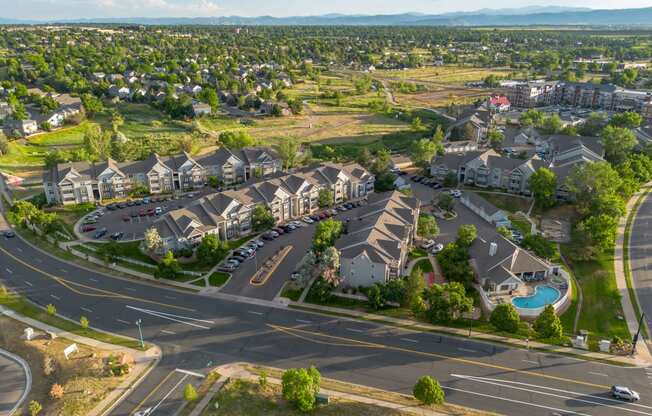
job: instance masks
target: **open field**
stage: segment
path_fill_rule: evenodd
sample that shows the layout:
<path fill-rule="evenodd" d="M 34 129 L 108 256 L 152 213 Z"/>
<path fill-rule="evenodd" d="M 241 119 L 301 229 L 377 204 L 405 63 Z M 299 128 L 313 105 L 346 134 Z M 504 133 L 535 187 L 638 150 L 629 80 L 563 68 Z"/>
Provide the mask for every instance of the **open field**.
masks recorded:
<path fill-rule="evenodd" d="M 41 334 L 29 342 L 21 338 L 26 325 L 6 317 L 0 317 L 0 347 L 20 356 L 28 362 L 32 375 L 32 389 L 22 407 L 22 414 L 28 414 L 27 407 L 31 400 L 37 400 L 43 407 L 43 415 L 85 415 L 124 380 L 124 376 L 117 377 L 109 376 L 105 371 L 105 362 L 109 355 L 106 351 L 78 344 L 79 351 L 68 360 L 64 358 L 63 349 L 73 342 L 60 337 L 51 341 Z M 48 396 L 53 383 L 60 384 L 64 389 L 64 396 L 60 399 L 53 399 Z M 45 356 L 52 357 L 54 365 L 54 371 L 48 375 L 44 369 Z"/>
<path fill-rule="evenodd" d="M 445 66 L 417 68 L 413 69 L 389 71 L 375 71 L 374 77 L 390 80 L 412 82 L 420 82 L 427 86 L 428 84 L 445 85 L 463 85 L 464 83 L 480 81 L 490 75 L 495 75 L 501 77 L 505 77 L 514 71 L 510 69 L 485 68 L 469 67 L 450 65 Z"/>

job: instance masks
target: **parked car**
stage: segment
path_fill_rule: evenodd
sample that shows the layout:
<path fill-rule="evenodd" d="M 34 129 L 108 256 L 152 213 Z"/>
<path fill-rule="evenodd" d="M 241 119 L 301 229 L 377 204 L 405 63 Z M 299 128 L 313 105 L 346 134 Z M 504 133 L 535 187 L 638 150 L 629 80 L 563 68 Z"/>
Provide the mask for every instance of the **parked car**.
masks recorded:
<path fill-rule="evenodd" d="M 231 257 L 236 260 L 237 260 L 241 263 L 243 263 L 247 258 L 247 257 L 239 255 L 235 255 Z"/>
<path fill-rule="evenodd" d="M 285 234 L 285 230 L 281 229 L 283 228 L 277 227 L 275 228 L 273 228 L 272 231 L 274 231 L 278 234 L 280 235 Z"/>
<path fill-rule="evenodd" d="M 110 204 L 106 207 L 109 211 L 113 211 L 117 209 L 117 204 Z"/>
<path fill-rule="evenodd" d="M 421 242 L 419 246 L 421 248 L 427 250 L 435 246 L 435 244 L 436 244 L 434 240 L 426 240 L 422 242 Z"/>
<path fill-rule="evenodd" d="M 314 223 L 316 221 L 311 218 L 307 216 L 305 217 L 302 218 L 302 219 L 305 223 L 310 224 Z"/>
<path fill-rule="evenodd" d="M 238 267 L 233 264 L 235 263 L 227 263 L 217 268 L 219 269 L 216 270 L 223 272 L 231 272 L 233 271 Z"/>
<path fill-rule="evenodd" d="M 455 198 L 460 198 L 462 194 L 462 192 L 458 189 L 451 189 L 449 192 L 449 194 Z"/>
<path fill-rule="evenodd" d="M 147 211 L 147 215 L 150 216 L 154 216 L 155 214 L 155 209 L 153 208 L 149 208 Z"/>
<path fill-rule="evenodd" d="M 111 239 L 115 241 L 121 240 L 123 238 L 124 234 L 123 232 L 116 232 L 110 236 Z"/>
<path fill-rule="evenodd" d="M 3 233 L 4 237 L 8 239 L 10 238 L 14 238 L 15 236 L 15 232 L 11 230 L 8 230 Z"/>
<path fill-rule="evenodd" d="M 143 198 L 142 202 L 145 204 L 149 204 L 151 201 L 152 200 L 148 197 L 144 197 L 146 198 Z"/>
<path fill-rule="evenodd" d="M 264 242 L 262 240 L 256 239 L 258 240 L 254 240 L 253 243 L 255 243 L 259 248 L 264 246 Z"/>
<path fill-rule="evenodd" d="M 121 216 L 123 217 L 121 217 L 124 222 L 129 222 L 131 218 L 129 215 L 125 214 L 123 215 Z"/>
<path fill-rule="evenodd" d="M 162 214 L 163 211 L 161 207 L 160 206 L 155 208 L 155 214 L 158 215 Z"/>
<path fill-rule="evenodd" d="M 91 225 L 86 225 L 81 227 L 81 231 L 85 233 L 87 232 L 91 232 L 96 230 L 96 227 Z"/>
<path fill-rule="evenodd" d="M 130 207 L 132 207 L 136 205 L 136 202 L 132 200 L 129 201 L 125 204 Z"/>
<path fill-rule="evenodd" d="M 319 215 L 315 214 L 313 214 L 308 217 L 309 218 L 314 221 L 312 222 L 317 222 L 321 219 Z"/>
<path fill-rule="evenodd" d="M 443 244 L 441 243 L 437 243 L 430 249 L 431 253 L 435 254 L 441 252 L 444 248 Z"/>
<path fill-rule="evenodd" d="M 134 201 L 135 205 L 139 206 L 143 204 L 143 201 L 141 200 L 136 200 Z"/>
<path fill-rule="evenodd" d="M 614 398 L 631 401 L 636 401 L 640 400 L 640 396 L 638 392 L 634 391 L 627 387 L 615 385 L 611 387 L 611 393 Z"/>
<path fill-rule="evenodd" d="M 94 235 L 93 237 L 96 239 L 99 239 L 103 237 L 107 234 L 108 230 L 106 228 L 102 228 L 98 230 L 97 230 Z"/>
<path fill-rule="evenodd" d="M 267 241 L 270 241 L 275 239 L 274 235 L 270 232 L 266 232 L 268 233 L 263 234 L 262 238 Z"/>

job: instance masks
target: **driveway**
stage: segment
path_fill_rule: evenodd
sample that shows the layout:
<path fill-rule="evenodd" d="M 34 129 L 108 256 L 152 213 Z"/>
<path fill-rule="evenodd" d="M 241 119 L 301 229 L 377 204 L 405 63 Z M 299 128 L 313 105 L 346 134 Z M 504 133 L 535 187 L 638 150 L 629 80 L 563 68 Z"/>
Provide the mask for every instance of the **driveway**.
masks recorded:
<path fill-rule="evenodd" d="M 21 359 L 0 349 L 0 372 L 1 376 L 0 389 L 0 416 L 6 416 L 11 415 L 27 396 L 31 387 L 31 378 L 29 372 L 29 368 L 22 365 L 28 366 Z"/>
<path fill-rule="evenodd" d="M 142 212 L 159 207 L 164 208 L 163 212 L 185 207 L 200 198 L 204 196 L 215 192 L 214 188 L 206 187 L 191 193 L 193 197 L 188 197 L 189 194 L 173 199 L 146 204 L 130 206 L 112 211 L 103 208 L 105 214 L 99 218 L 96 224 L 90 224 L 90 226 L 98 230 L 102 228 L 107 228 L 107 233 L 102 239 L 108 239 L 111 234 L 118 232 L 124 233 L 123 240 L 127 241 L 134 240 L 138 240 L 144 238 L 144 233 L 158 217 L 155 215 L 138 215 Z M 84 237 L 92 239 L 95 232 L 94 230 L 84 233 L 80 232 Z M 158 198 L 154 196 L 150 198 Z"/>

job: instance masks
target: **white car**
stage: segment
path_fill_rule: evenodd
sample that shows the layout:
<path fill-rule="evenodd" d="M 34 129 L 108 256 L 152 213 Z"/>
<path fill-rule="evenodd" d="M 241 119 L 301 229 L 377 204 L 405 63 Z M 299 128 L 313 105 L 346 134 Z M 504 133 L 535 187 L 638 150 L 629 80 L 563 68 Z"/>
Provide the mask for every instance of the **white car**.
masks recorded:
<path fill-rule="evenodd" d="M 312 218 L 307 217 L 303 217 L 302 220 L 303 221 L 308 224 L 310 224 L 314 223 L 314 220 L 310 219 Z"/>
<path fill-rule="evenodd" d="M 435 242 L 432 240 L 426 240 L 420 244 L 420 248 L 427 250 L 435 246 Z"/>
<path fill-rule="evenodd" d="M 640 400 L 639 393 L 628 388 L 627 387 L 615 385 L 611 387 L 611 393 L 614 398 L 631 401 L 636 401 Z"/>
<path fill-rule="evenodd" d="M 435 254 L 441 252 L 444 248 L 443 244 L 441 243 L 437 243 L 430 249 L 431 253 Z"/>
<path fill-rule="evenodd" d="M 449 192 L 449 194 L 455 198 L 457 198 L 461 197 L 462 193 L 459 189 L 451 189 Z"/>

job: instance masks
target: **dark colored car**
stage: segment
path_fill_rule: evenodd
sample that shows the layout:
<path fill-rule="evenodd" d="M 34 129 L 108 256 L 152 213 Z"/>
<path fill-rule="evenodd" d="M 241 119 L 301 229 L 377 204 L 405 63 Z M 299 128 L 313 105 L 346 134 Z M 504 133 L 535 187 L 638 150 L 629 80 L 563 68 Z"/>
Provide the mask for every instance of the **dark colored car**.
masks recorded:
<path fill-rule="evenodd" d="M 319 221 L 320 219 L 319 215 L 313 214 L 308 217 L 314 221 Z"/>
<path fill-rule="evenodd" d="M 124 234 L 123 232 L 116 232 L 110 236 L 111 239 L 115 241 L 121 240 L 123 238 Z"/>
<path fill-rule="evenodd" d="M 268 232 L 264 234 L 263 234 L 262 238 L 267 241 L 270 241 L 275 239 L 274 235 L 272 233 Z"/>
<path fill-rule="evenodd" d="M 99 239 L 105 236 L 107 233 L 108 232 L 106 228 L 103 228 L 96 231 L 93 237 L 96 239 Z"/>
<path fill-rule="evenodd" d="M 12 230 L 8 230 L 4 232 L 4 237 L 8 239 L 9 238 L 14 238 L 15 236 L 15 232 L 11 231 Z"/>
<path fill-rule="evenodd" d="M 97 227 L 88 225 L 86 226 L 81 227 L 81 231 L 85 233 L 87 232 L 91 232 L 96 230 L 96 228 Z"/>
<path fill-rule="evenodd" d="M 285 232 L 282 228 L 278 227 L 274 228 L 273 227 L 273 231 L 274 231 L 280 235 L 284 234 Z"/>

